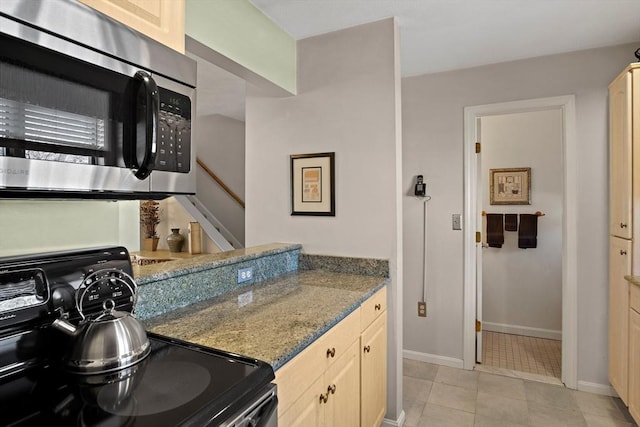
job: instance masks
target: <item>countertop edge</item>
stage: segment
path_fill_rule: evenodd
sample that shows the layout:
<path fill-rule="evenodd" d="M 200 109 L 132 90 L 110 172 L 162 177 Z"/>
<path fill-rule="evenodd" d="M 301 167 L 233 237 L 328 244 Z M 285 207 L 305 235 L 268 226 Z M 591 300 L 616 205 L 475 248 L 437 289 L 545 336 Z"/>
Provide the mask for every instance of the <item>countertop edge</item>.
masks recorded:
<path fill-rule="evenodd" d="M 230 257 L 217 260 L 213 259 L 196 265 L 178 266 L 170 271 L 162 272 L 136 277 L 136 283 L 140 286 L 144 286 L 162 280 L 175 278 L 216 268 L 239 263 L 281 253 L 301 250 L 302 244 L 283 244 L 279 247 L 270 247 L 267 249 L 261 250 L 263 247 L 272 245 L 257 246 L 250 248 L 256 252 L 245 254 L 240 254 Z M 181 260 L 176 260 L 172 262 L 180 263 Z M 210 254 L 213 257 L 217 254 Z"/>

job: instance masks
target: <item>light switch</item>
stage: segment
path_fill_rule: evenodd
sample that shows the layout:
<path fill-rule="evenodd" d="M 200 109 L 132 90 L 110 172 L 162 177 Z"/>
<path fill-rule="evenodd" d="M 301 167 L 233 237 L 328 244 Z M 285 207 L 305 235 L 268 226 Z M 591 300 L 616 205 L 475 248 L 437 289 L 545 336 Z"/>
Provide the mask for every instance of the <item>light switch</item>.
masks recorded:
<path fill-rule="evenodd" d="M 461 215 L 462 214 L 453 214 L 452 217 L 452 229 L 455 230 L 462 230 Z"/>

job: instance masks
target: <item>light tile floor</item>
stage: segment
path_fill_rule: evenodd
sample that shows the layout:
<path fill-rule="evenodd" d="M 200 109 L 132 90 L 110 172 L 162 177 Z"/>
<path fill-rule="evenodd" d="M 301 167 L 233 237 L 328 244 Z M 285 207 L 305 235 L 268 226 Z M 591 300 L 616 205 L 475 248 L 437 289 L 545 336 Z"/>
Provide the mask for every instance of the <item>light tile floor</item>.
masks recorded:
<path fill-rule="evenodd" d="M 486 331 L 482 331 L 483 344 L 483 365 L 485 366 L 508 369 L 559 378 L 561 377 L 561 341 Z"/>
<path fill-rule="evenodd" d="M 405 359 L 403 364 L 404 374 L 404 408 L 406 415 L 405 426 L 410 427 L 466 427 L 501 427 L 505 426 L 558 427 L 584 426 L 589 427 L 637 427 L 620 399 L 567 389 L 564 386 L 505 376 L 487 372 L 469 371 Z"/>

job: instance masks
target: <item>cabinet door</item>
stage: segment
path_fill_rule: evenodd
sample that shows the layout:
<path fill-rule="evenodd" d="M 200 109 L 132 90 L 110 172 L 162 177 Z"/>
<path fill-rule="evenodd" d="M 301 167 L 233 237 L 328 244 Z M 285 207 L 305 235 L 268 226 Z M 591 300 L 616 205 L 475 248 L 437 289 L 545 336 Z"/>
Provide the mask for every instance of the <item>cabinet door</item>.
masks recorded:
<path fill-rule="evenodd" d="M 360 367 L 359 340 L 356 340 L 342 356 L 327 370 L 325 378 L 327 383 L 327 387 L 328 399 L 326 403 L 325 423 L 327 427 L 358 427 L 360 423 Z"/>
<path fill-rule="evenodd" d="M 640 359 L 640 314 L 634 310 L 630 310 L 629 337 L 629 360 L 636 362 L 629 364 L 629 390 L 628 399 L 629 411 L 636 422 L 640 422 L 640 366 L 638 362 Z"/>
<path fill-rule="evenodd" d="M 623 276 L 631 274 L 631 242 L 620 238 L 610 237 L 609 302 L 609 378 L 612 385 L 622 400 L 627 404 L 628 382 L 628 371 L 629 291 L 629 285 Z"/>
<path fill-rule="evenodd" d="M 327 332 L 299 354 L 275 372 L 275 378 L 278 388 L 279 407 L 285 412 L 316 379 L 325 375 L 326 370 L 345 354 L 354 342 L 359 338 L 360 310 L 357 309 Z"/>
<path fill-rule="evenodd" d="M 383 312 L 362 335 L 360 351 L 361 359 L 361 427 L 367 427 L 380 426 L 386 413 L 387 365 L 386 312 Z"/>
<path fill-rule="evenodd" d="M 320 402 L 320 397 L 326 390 L 324 376 L 321 376 L 304 392 L 298 398 L 283 414 L 279 414 L 278 419 L 278 425 L 289 427 L 321 427 L 325 425 L 325 405 Z"/>
<path fill-rule="evenodd" d="M 79 0 L 83 3 L 140 32 L 182 53 L 185 53 L 185 0 Z"/>
<path fill-rule="evenodd" d="M 610 144 L 610 234 L 616 236 L 628 239 L 632 237 L 631 205 L 632 195 L 632 109 L 631 100 L 632 78 L 631 72 L 625 72 L 618 77 L 609 87 L 610 117 Z"/>

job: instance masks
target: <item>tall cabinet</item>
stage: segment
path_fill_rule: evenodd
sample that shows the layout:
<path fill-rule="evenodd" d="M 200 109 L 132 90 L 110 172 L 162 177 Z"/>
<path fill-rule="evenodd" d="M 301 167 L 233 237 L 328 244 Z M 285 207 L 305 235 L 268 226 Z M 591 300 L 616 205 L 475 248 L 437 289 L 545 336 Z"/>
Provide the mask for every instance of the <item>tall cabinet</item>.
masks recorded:
<path fill-rule="evenodd" d="M 634 206 L 640 202 L 640 173 L 634 173 L 634 169 L 640 168 L 640 63 L 634 63 L 627 67 L 609 86 L 610 172 L 610 221 L 609 226 L 610 240 L 609 295 L 609 378 L 612 385 L 625 404 L 630 405 L 629 389 L 631 365 L 640 362 L 636 360 L 630 360 L 629 349 L 630 333 L 638 333 L 638 328 L 630 329 L 630 285 L 624 277 L 640 273 L 640 206 Z"/>

